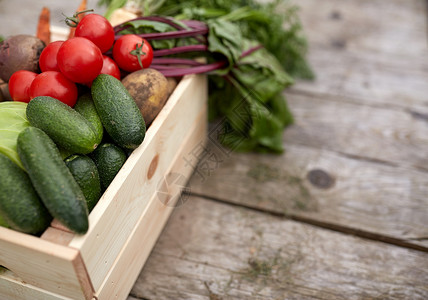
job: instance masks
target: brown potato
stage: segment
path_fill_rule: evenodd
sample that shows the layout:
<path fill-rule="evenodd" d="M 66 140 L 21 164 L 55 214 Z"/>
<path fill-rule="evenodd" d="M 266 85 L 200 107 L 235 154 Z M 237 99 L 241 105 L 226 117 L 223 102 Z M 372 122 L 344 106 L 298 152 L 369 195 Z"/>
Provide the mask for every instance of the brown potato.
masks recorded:
<path fill-rule="evenodd" d="M 134 99 L 142 114 L 147 126 L 149 126 L 163 107 L 170 94 L 170 90 L 167 78 L 157 70 L 149 68 L 133 72 L 122 79 L 122 83 Z"/>

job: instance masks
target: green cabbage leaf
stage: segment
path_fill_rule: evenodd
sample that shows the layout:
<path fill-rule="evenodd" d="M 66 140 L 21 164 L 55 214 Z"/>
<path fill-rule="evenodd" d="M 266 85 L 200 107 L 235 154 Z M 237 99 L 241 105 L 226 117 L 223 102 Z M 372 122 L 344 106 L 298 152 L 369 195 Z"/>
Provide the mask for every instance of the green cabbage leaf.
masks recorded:
<path fill-rule="evenodd" d="M 26 117 L 26 111 L 27 103 L 21 102 L 9 101 L 4 102 L 0 102 L 0 153 L 2 153 L 8 157 L 19 166 L 24 169 L 17 152 L 17 140 L 19 133 L 30 125 Z"/>

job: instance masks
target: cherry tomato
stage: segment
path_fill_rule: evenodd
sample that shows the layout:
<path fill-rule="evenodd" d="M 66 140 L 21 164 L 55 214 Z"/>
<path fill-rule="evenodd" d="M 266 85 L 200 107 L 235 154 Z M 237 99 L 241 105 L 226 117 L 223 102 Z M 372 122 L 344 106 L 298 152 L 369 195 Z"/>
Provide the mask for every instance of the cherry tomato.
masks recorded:
<path fill-rule="evenodd" d="M 99 47 L 102 53 L 106 52 L 113 46 L 115 35 L 114 30 L 112 26 L 108 20 L 104 17 L 100 15 L 96 14 L 88 14 L 81 19 L 76 27 L 75 34 L 76 37 L 82 37 L 86 38 L 90 40 Z"/>
<path fill-rule="evenodd" d="M 131 34 L 127 34 L 120 37 L 115 43 L 113 47 L 113 58 L 120 68 L 126 71 L 131 72 L 144 68 L 148 68 L 150 66 L 153 59 L 153 50 L 150 44 L 144 39 L 136 35 Z M 140 57 L 142 68 L 141 66 L 138 57 Z"/>
<path fill-rule="evenodd" d="M 109 57 L 104 55 L 103 58 L 103 65 L 102 69 L 100 73 L 103 74 L 107 74 L 112 76 L 120 80 L 120 70 L 115 61 Z"/>
<path fill-rule="evenodd" d="M 10 95 L 14 101 L 27 102 L 27 103 L 31 100 L 29 90 L 32 83 L 38 74 L 30 71 L 24 70 L 20 70 L 13 73 L 9 80 L 8 86 Z"/>
<path fill-rule="evenodd" d="M 64 42 L 65 41 L 56 41 L 47 45 L 43 50 L 40 55 L 39 61 L 39 65 L 42 72 L 49 71 L 60 71 L 57 64 L 57 54 L 59 49 Z"/>
<path fill-rule="evenodd" d="M 61 72 L 71 81 L 84 84 L 93 80 L 98 76 L 102 68 L 103 62 L 102 54 L 99 48 L 92 42 L 86 38 L 78 37 L 73 37 L 63 43 L 58 52 L 57 57 L 58 66 Z"/>
<path fill-rule="evenodd" d="M 107 74 L 112 76 L 120 80 L 121 74 L 120 70 L 116 63 L 115 64 L 114 60 L 107 56 L 103 55 L 103 66 L 101 72 L 100 70 L 100 74 Z M 92 81 L 88 83 L 83 84 L 89 87 L 93 86 L 92 85 Z"/>
<path fill-rule="evenodd" d="M 36 76 L 32 83 L 30 87 L 30 95 L 31 99 L 32 99 L 38 96 L 49 96 L 57 99 L 73 108 L 77 100 L 78 92 L 75 83 L 66 78 L 62 73 L 55 71 L 46 71 Z"/>

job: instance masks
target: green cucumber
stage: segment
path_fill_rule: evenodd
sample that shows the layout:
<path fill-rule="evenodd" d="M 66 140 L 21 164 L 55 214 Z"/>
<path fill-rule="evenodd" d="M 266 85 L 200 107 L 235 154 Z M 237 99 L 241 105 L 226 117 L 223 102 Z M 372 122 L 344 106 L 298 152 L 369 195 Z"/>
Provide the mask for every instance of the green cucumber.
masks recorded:
<path fill-rule="evenodd" d="M 95 132 L 90 122 L 69 106 L 54 98 L 46 96 L 39 96 L 31 100 L 28 105 L 26 111 L 27 118 L 31 125 L 42 130 L 60 147 L 73 153 L 86 154 L 92 152 L 98 145 L 101 141 Z"/>
<path fill-rule="evenodd" d="M 145 136 L 146 128 L 144 120 L 136 103 L 127 90 L 119 80 L 110 75 L 104 74 L 100 74 L 93 82 L 91 88 L 91 93 L 96 109 L 104 127 L 117 146 L 128 149 L 135 149 L 141 144 Z"/>
<path fill-rule="evenodd" d="M 0 153 L 0 216 L 12 229 L 31 234 L 38 234 L 45 230 L 51 222 L 52 218 L 38 196 L 26 172 L 13 162 L 6 156 Z"/>
<path fill-rule="evenodd" d="M 103 137 L 103 133 L 104 129 L 101 121 L 96 110 L 96 108 L 90 93 L 86 93 L 79 97 L 76 104 L 75 103 L 74 109 L 78 112 L 90 122 L 93 127 L 99 141 L 101 141 Z"/>
<path fill-rule="evenodd" d="M 97 167 L 92 159 L 85 155 L 73 155 L 65 159 L 66 164 L 76 181 L 79 185 L 85 197 L 87 204 L 89 212 L 91 211 L 98 201 L 101 195 L 101 188 L 100 179 Z"/>
<path fill-rule="evenodd" d="M 109 143 L 102 143 L 91 155 L 98 169 L 99 174 L 101 183 L 103 190 L 107 189 L 107 188 L 113 180 L 125 162 L 127 157 L 124 151 L 120 148 L 113 144 Z"/>
<path fill-rule="evenodd" d="M 73 176 L 62 159 L 57 147 L 47 134 L 35 127 L 28 127 L 19 134 L 17 144 L 18 154 L 27 172 L 34 187 L 50 214 L 64 225 L 73 231 L 80 234 L 86 233 L 88 229 L 88 212 L 85 198 L 83 193 Z"/>

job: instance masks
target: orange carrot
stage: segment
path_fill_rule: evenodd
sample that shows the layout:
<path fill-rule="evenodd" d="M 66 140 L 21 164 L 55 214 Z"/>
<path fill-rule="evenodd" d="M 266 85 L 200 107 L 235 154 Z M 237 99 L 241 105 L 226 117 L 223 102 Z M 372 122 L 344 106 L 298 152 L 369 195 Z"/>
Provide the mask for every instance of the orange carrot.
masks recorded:
<path fill-rule="evenodd" d="M 82 0 L 76 12 L 78 12 L 83 11 L 87 9 L 87 0 Z M 73 37 L 74 37 L 75 29 L 76 31 L 75 27 L 70 27 L 70 32 L 68 37 L 69 39 Z M 79 21 L 85 16 L 85 13 L 81 13 L 83 14 L 78 14 L 77 17 Z"/>
<path fill-rule="evenodd" d="M 50 43 L 50 11 L 47 7 L 43 7 L 39 17 L 39 21 L 38 23 L 36 36 L 46 44 L 46 45 Z"/>

